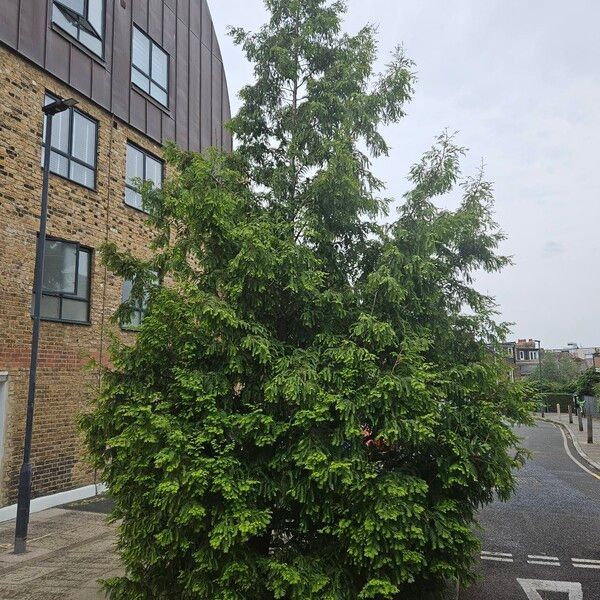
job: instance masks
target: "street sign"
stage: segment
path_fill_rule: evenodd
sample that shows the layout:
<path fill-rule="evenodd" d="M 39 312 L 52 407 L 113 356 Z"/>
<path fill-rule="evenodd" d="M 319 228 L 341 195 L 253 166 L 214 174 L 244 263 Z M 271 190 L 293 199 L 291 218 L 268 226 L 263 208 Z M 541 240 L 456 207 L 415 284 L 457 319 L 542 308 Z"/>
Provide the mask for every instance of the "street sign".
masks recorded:
<path fill-rule="evenodd" d="M 523 579 L 516 579 L 527 595 L 528 600 L 544 600 L 539 592 L 547 592 L 564 593 L 568 594 L 568 600 L 583 600 L 583 592 L 581 584 L 572 582 Z"/>

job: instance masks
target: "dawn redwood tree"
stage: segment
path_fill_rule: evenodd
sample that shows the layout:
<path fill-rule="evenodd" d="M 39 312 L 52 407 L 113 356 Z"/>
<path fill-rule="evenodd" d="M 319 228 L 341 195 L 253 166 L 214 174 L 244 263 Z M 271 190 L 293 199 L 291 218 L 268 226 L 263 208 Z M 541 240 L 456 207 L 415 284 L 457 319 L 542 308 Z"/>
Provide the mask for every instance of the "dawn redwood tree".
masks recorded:
<path fill-rule="evenodd" d="M 371 26 L 352 36 L 341 32 L 342 3 L 323 0 L 266 0 L 271 20 L 255 35 L 234 29 L 233 35 L 255 66 L 255 83 L 242 91 L 243 106 L 231 125 L 240 146 L 233 155 L 196 155 L 168 147 L 169 177 L 161 191 L 143 189 L 155 233 L 155 258 L 145 263 L 108 245 L 103 258 L 115 273 L 134 280 L 132 296 L 115 317 L 126 321 L 134 306 L 147 299 L 147 312 L 134 345 L 114 344 L 112 367 L 104 373 L 101 395 L 83 424 L 92 459 L 110 488 L 120 526 L 119 549 L 127 574 L 107 583 L 112 599 L 209 599 L 214 600 L 424 598 L 451 580 L 469 581 L 478 543 L 472 529 L 476 510 L 497 495 L 506 499 L 515 487 L 512 471 L 524 457 L 509 423 L 528 422 L 527 389 L 508 382 L 507 368 L 492 350 L 507 331 L 495 322 L 494 301 L 473 289 L 472 278 L 476 270 L 498 271 L 508 260 L 496 253 L 501 236 L 492 217 L 492 189 L 481 173 L 472 179 L 460 177 L 461 148 L 443 134 L 410 172 L 411 187 L 392 225 L 376 224 L 388 205 L 381 182 L 370 172 L 370 158 L 388 151 L 378 127 L 399 120 L 412 91 L 412 65 L 398 49 L 381 75 L 372 72 L 377 50 Z M 457 211 L 439 210 L 434 199 L 461 185 L 463 199 Z"/>

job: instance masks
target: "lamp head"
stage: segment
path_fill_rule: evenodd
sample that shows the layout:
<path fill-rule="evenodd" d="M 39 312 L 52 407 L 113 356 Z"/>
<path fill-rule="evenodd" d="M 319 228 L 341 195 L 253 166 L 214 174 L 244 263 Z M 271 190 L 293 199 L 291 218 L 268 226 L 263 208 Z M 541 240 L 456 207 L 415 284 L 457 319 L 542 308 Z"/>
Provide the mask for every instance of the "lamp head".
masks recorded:
<path fill-rule="evenodd" d="M 79 102 L 73 98 L 69 98 L 67 99 L 59 99 L 49 104 L 44 106 L 42 110 L 47 115 L 54 115 L 64 111 L 76 105 Z"/>

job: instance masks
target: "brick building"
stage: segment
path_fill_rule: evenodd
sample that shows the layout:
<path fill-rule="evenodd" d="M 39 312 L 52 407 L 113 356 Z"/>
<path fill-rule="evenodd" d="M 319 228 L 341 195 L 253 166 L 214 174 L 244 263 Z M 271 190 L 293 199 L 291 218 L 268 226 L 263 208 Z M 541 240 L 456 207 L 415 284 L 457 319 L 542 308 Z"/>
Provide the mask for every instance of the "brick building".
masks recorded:
<path fill-rule="evenodd" d="M 535 370 L 539 368 L 540 361 L 543 350 L 539 347 L 539 343 L 535 340 L 529 339 L 518 339 L 514 347 L 515 359 L 515 363 L 519 371 L 520 377 L 529 377 Z"/>
<path fill-rule="evenodd" d="M 541 357 L 545 351 L 540 348 L 538 340 L 526 339 L 520 339 L 516 341 L 506 342 L 502 344 L 504 357 L 509 365 L 509 373 L 511 380 L 529 377 L 539 366 Z"/>
<path fill-rule="evenodd" d="M 108 273 L 97 256 L 99 245 L 109 240 L 145 259 L 150 236 L 137 192 L 126 183 L 135 175 L 161 185 L 164 168 L 160 159 L 162 143 L 173 138 L 181 147 L 198 152 L 212 145 L 229 150 L 232 142 L 224 126 L 230 115 L 226 81 L 219 49 L 206 0 L 0 0 L 0 519 L 12 517 L 22 456 L 31 340 L 33 278 L 42 181 L 43 105 L 56 97 L 77 99 L 78 106 L 54 118 L 52 144 L 47 249 L 43 286 L 42 322 L 33 448 L 33 508 L 93 494 L 97 480 L 84 461 L 75 419 L 99 385 L 97 375 L 85 368 L 91 358 L 105 361 L 112 325 L 108 320 L 127 292 L 127 284 Z"/>

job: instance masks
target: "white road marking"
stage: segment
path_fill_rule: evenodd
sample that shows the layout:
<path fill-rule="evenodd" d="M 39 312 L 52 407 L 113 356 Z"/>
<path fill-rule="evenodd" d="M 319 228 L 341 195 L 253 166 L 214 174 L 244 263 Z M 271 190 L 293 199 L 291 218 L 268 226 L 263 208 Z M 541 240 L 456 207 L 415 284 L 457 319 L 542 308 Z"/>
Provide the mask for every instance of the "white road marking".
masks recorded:
<path fill-rule="evenodd" d="M 597 479 L 600 480 L 600 476 L 594 473 L 577 460 L 573 456 L 568 447 L 567 438 L 561 426 L 555 425 L 560 431 L 563 437 L 564 447 L 565 450 L 570 459 L 576 464 L 583 470 Z"/>
<path fill-rule="evenodd" d="M 568 600 L 583 600 L 583 590 L 580 583 L 570 582 L 565 582 L 538 580 L 516 579 L 526 593 L 528 600 L 543 600 L 540 591 L 556 592 L 569 594 Z"/>
<path fill-rule="evenodd" d="M 557 567 L 561 567 L 560 557 L 544 555 L 535 555 L 527 554 L 527 564 Z M 513 553 L 485 551 L 484 550 L 480 552 L 480 559 L 489 561 L 510 563 L 514 563 Z M 572 567 L 576 568 L 600 570 L 600 560 L 580 558 L 571 558 Z M 541 590 L 544 591 L 555 591 L 553 590 Z"/>
<path fill-rule="evenodd" d="M 480 557 L 483 560 L 495 561 L 500 562 L 507 562 L 512 563 L 514 562 L 512 558 L 508 558 L 493 556 L 484 556 L 484 555 Z"/>
<path fill-rule="evenodd" d="M 600 565 L 600 560 L 586 559 L 574 558 L 570 559 L 575 563 L 585 563 L 596 564 Z"/>

